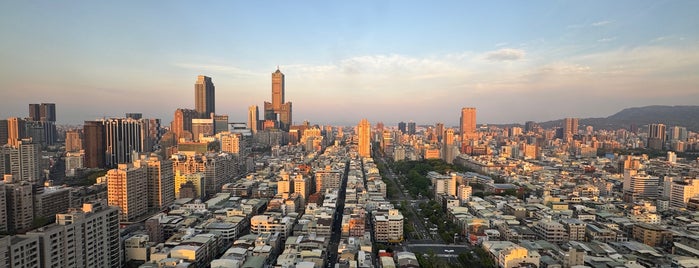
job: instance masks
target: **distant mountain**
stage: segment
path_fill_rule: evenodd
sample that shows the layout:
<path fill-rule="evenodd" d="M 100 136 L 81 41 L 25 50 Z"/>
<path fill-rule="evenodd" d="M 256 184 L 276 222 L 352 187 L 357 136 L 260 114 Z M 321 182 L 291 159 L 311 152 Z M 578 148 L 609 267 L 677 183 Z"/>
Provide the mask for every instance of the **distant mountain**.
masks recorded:
<path fill-rule="evenodd" d="M 699 132 L 699 106 L 647 106 L 643 107 L 628 108 L 606 118 L 583 118 L 579 119 L 579 126 L 585 126 L 590 125 L 597 129 L 613 129 L 624 128 L 629 129 L 632 124 L 638 127 L 654 123 L 661 123 L 667 126 L 683 126 L 692 131 Z M 540 123 L 541 127 L 548 128 L 562 126 L 563 119 L 550 121 Z"/>

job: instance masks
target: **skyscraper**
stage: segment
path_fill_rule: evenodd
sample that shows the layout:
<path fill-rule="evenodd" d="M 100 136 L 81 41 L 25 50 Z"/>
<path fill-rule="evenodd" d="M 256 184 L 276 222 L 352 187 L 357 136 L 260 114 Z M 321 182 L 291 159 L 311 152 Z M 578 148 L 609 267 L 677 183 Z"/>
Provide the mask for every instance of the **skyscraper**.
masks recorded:
<path fill-rule="evenodd" d="M 29 104 L 29 115 L 28 119 L 32 121 L 40 121 L 41 115 L 41 111 L 40 104 Z"/>
<path fill-rule="evenodd" d="M 476 108 L 469 107 L 465 107 L 461 109 L 460 126 L 460 134 L 462 137 L 462 139 L 469 139 L 475 137 L 476 129 Z"/>
<path fill-rule="evenodd" d="M 128 118 L 112 118 L 101 121 L 104 125 L 104 130 L 106 146 L 106 165 L 109 167 L 115 167 L 119 164 L 132 163 L 132 154 L 141 152 L 148 151 L 147 144 L 147 139 L 148 121 L 143 119 L 139 120 Z"/>
<path fill-rule="evenodd" d="M 105 159 L 106 145 L 104 131 L 104 127 L 101 121 L 85 121 L 83 127 L 84 141 L 83 146 L 85 153 L 85 159 L 84 166 L 87 168 L 101 168 L 105 167 Z"/>
<path fill-rule="evenodd" d="M 285 78 L 284 74 L 278 69 L 272 74 L 272 108 L 276 111 L 280 111 L 282 108 L 282 106 L 285 102 L 285 82 L 284 78 Z"/>
<path fill-rule="evenodd" d="M 563 140 L 568 140 L 572 139 L 574 135 L 578 134 L 578 130 L 579 126 L 578 122 L 578 118 L 565 118 L 563 128 Z"/>
<path fill-rule="evenodd" d="M 201 118 L 210 118 L 211 114 L 215 112 L 215 88 L 210 77 L 199 75 L 195 84 L 195 109 L 199 115 L 197 115 Z"/>
<path fill-rule="evenodd" d="M 55 122 L 56 120 L 56 107 L 54 103 L 41 103 L 40 106 L 40 116 L 39 121 L 44 121 Z"/>
<path fill-rule="evenodd" d="M 40 150 L 40 146 L 29 139 L 25 139 L 18 141 L 17 145 L 6 148 L 9 152 L 10 174 L 12 174 L 15 181 L 23 181 L 41 184 L 43 181 L 41 176 L 40 157 L 41 159 Z"/>
<path fill-rule="evenodd" d="M 401 134 L 406 134 L 407 132 L 407 130 L 406 123 L 401 121 L 401 122 L 398 123 L 398 129 L 403 133 Z"/>
<path fill-rule="evenodd" d="M 285 88 L 284 75 L 278 68 L 272 75 L 272 102 L 264 102 L 264 114 L 265 120 L 279 121 L 279 128 L 285 131 L 288 131 L 292 123 L 292 102 L 285 102 Z"/>
<path fill-rule="evenodd" d="M 413 135 L 417 134 L 416 133 L 416 123 L 411 121 L 412 122 L 409 122 L 407 126 L 408 130 L 408 134 Z"/>
<path fill-rule="evenodd" d="M 358 128 L 357 126 L 358 134 L 357 132 L 358 138 L 358 149 L 360 157 L 371 157 L 371 125 L 367 119 L 362 119 L 359 123 Z"/>
<path fill-rule="evenodd" d="M 8 143 L 8 120 L 4 119 L 3 119 L 1 120 L 0 121 L 0 146 L 4 145 Z"/>
<path fill-rule="evenodd" d="M 258 106 L 254 105 L 253 105 L 248 108 L 248 127 L 252 132 L 253 134 L 257 133 L 258 128 L 259 116 L 259 111 Z"/>
<path fill-rule="evenodd" d="M 174 114 L 174 118 L 171 126 L 171 130 L 175 135 L 177 140 L 182 138 L 191 139 L 192 137 L 192 119 L 198 118 L 198 113 L 196 110 L 186 109 L 180 109 L 182 108 L 176 110 Z"/>
<path fill-rule="evenodd" d="M 21 139 L 26 137 L 26 121 L 20 118 L 15 117 L 7 118 L 8 126 L 7 134 L 8 138 L 7 143 L 13 146 L 17 146 Z"/>
<path fill-rule="evenodd" d="M 441 142 L 443 138 L 444 132 L 444 124 L 442 123 L 436 123 L 435 126 L 435 131 L 437 138 L 437 140 Z"/>
<path fill-rule="evenodd" d="M 652 149 L 659 150 L 663 149 L 664 144 L 666 140 L 666 126 L 663 124 L 650 124 L 649 126 L 648 143 L 648 147 Z"/>

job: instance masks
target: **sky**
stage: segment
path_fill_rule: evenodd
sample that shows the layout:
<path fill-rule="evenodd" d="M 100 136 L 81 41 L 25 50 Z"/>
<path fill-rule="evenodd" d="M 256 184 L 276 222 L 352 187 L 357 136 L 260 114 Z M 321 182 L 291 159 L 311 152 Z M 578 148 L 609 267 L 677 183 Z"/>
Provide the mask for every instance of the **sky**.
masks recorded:
<path fill-rule="evenodd" d="M 651 105 L 699 105 L 699 1 L 344 1 L 1 1 L 0 6 L 0 118 L 28 116 L 28 103 L 56 102 L 58 124 L 75 124 L 104 117 L 120 117 L 129 112 L 138 112 L 169 124 L 176 108 L 194 108 L 194 85 L 197 75 L 211 76 L 216 88 L 216 113 L 229 115 L 230 121 L 245 122 L 249 105 L 262 105 L 271 99 L 271 74 L 278 66 L 285 75 L 286 101 L 293 102 L 293 120 L 297 124 L 307 120 L 314 124 L 356 124 L 362 118 L 391 125 L 400 121 L 430 124 L 440 122 L 457 126 L 461 107 L 477 107 L 477 123 L 522 123 L 527 120 L 544 121 L 568 117 L 606 117 L 624 108 Z"/>

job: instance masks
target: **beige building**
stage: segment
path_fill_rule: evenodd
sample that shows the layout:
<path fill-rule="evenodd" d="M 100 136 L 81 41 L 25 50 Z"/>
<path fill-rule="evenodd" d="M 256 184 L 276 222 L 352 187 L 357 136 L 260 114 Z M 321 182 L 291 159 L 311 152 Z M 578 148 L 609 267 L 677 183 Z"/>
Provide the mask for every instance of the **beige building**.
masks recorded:
<path fill-rule="evenodd" d="M 119 231 L 119 210 L 114 207 L 108 207 L 105 201 L 99 201 L 83 204 L 82 209 L 74 209 L 63 214 L 56 214 L 56 223 L 35 230 L 26 234 L 29 236 L 36 237 L 40 242 L 41 267 L 121 267 L 121 253 Z"/>
<path fill-rule="evenodd" d="M 374 212 L 373 218 L 374 222 L 374 234 L 376 242 L 386 242 L 395 243 L 403 241 L 404 238 L 403 233 L 403 221 L 404 217 L 397 209 L 392 209 L 387 211 L 378 211 Z"/>
<path fill-rule="evenodd" d="M 371 125 L 367 119 L 362 119 L 357 127 L 358 143 L 358 152 L 361 157 L 371 157 Z"/>
<path fill-rule="evenodd" d="M 174 189 L 176 198 L 181 198 L 180 192 L 183 184 L 190 182 L 194 185 L 196 192 L 197 197 L 201 197 L 205 192 L 206 188 L 206 182 L 203 173 L 183 174 L 179 171 L 175 171 L 175 176 Z"/>
<path fill-rule="evenodd" d="M 685 208 L 689 199 L 695 197 L 699 196 L 699 179 L 691 179 L 689 178 L 682 181 L 676 181 L 671 183 L 670 192 L 670 207 L 682 209 Z"/>
<path fill-rule="evenodd" d="M 172 160 L 167 159 L 163 159 L 155 153 L 148 155 L 141 155 L 139 159 L 134 162 L 134 167 L 144 167 L 147 171 L 147 190 L 148 208 L 151 210 L 162 210 L 173 204 L 175 198 L 174 181 L 174 173 Z"/>
<path fill-rule="evenodd" d="M 541 240 L 542 239 L 552 243 L 560 244 L 568 241 L 568 235 L 563 225 L 557 222 L 548 220 L 541 220 L 534 225 L 533 230 Z"/>
<path fill-rule="evenodd" d="M 476 108 L 470 107 L 465 107 L 461 109 L 460 126 L 460 133 L 462 140 L 471 139 L 475 138 L 476 128 Z"/>
<path fill-rule="evenodd" d="M 108 201 L 110 206 L 114 206 L 119 208 L 119 219 L 123 222 L 128 222 L 136 220 L 145 215 L 148 210 L 148 198 L 147 168 L 139 166 L 137 167 L 131 164 L 119 164 L 117 169 L 112 169 L 107 172 L 107 181 Z"/>

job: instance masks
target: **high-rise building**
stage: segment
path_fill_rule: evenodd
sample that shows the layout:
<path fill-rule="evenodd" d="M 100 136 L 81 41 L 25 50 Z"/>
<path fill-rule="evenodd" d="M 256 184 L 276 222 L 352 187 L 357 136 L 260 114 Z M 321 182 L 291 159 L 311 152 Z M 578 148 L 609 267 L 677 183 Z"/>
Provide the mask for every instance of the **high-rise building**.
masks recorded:
<path fill-rule="evenodd" d="M 29 104 L 29 115 L 28 119 L 32 121 L 40 121 L 41 115 L 41 108 L 40 104 Z"/>
<path fill-rule="evenodd" d="M 174 118 L 171 126 L 171 130 L 175 135 L 177 140 L 183 138 L 188 139 L 192 139 L 192 119 L 198 118 L 198 114 L 196 110 L 186 109 L 177 109 L 174 114 Z"/>
<path fill-rule="evenodd" d="M 456 148 L 454 144 L 454 131 L 452 128 L 448 128 L 442 135 L 443 135 L 442 158 L 444 161 L 451 164 L 455 158 L 456 156 Z"/>
<path fill-rule="evenodd" d="M 4 145 L 8 143 L 8 120 L 6 119 L 1 119 L 0 122 L 0 146 Z"/>
<path fill-rule="evenodd" d="M 54 103 L 41 103 L 40 106 L 40 116 L 39 121 L 44 121 L 55 122 L 56 120 L 56 107 Z"/>
<path fill-rule="evenodd" d="M 579 119 L 577 118 L 566 118 L 564 119 L 563 132 L 563 140 L 567 141 L 572 139 L 574 135 L 578 134 L 579 123 L 578 125 Z"/>
<path fill-rule="evenodd" d="M 461 109 L 460 126 L 460 134 L 462 139 L 471 139 L 475 137 L 476 129 L 476 108 L 469 107 L 465 107 Z"/>
<path fill-rule="evenodd" d="M 28 237 L 36 237 L 40 242 L 40 255 L 41 267 L 121 267 L 121 253 L 119 231 L 118 210 L 113 207 L 108 207 L 103 200 L 84 204 L 82 209 L 73 209 L 65 213 L 56 215 L 56 223 L 27 233 Z"/>
<path fill-rule="evenodd" d="M 138 219 L 147 214 L 148 202 L 148 188 L 147 167 L 135 167 L 131 164 L 119 164 L 118 168 L 107 171 L 107 182 L 108 202 L 110 206 L 114 206 L 119 208 L 119 221 L 124 222 L 130 222 Z"/>
<path fill-rule="evenodd" d="M 83 137 L 81 131 L 77 129 L 74 129 L 66 131 L 65 146 L 65 151 L 68 152 L 77 152 L 81 150 L 83 150 Z"/>
<path fill-rule="evenodd" d="M 654 200 L 658 198 L 659 192 L 658 190 L 659 186 L 659 178 L 645 174 L 635 174 L 631 171 L 626 171 L 624 175 L 624 180 L 623 187 L 625 200 L 628 202 L 634 202 L 641 199 L 650 200 Z"/>
<path fill-rule="evenodd" d="M 281 130 L 288 131 L 292 123 L 292 102 L 285 102 L 285 88 L 284 75 L 278 68 L 272 75 L 272 102 L 265 102 L 264 105 L 265 120 L 279 121 L 279 127 Z"/>
<path fill-rule="evenodd" d="M 192 140 L 197 141 L 201 140 L 202 137 L 206 137 L 214 135 L 214 120 L 210 118 L 206 119 L 192 119 Z"/>
<path fill-rule="evenodd" d="M 229 131 L 229 119 L 228 115 L 216 115 L 213 117 L 214 133 L 215 134 Z"/>
<path fill-rule="evenodd" d="M 26 132 L 26 121 L 20 118 L 12 117 L 7 119 L 8 124 L 7 137 L 8 135 L 7 143 L 13 146 L 17 145 L 21 139 L 27 137 Z"/>
<path fill-rule="evenodd" d="M 437 140 L 440 142 L 442 141 L 444 133 L 444 123 L 436 123 L 435 126 L 435 132 L 437 136 Z"/>
<path fill-rule="evenodd" d="M 357 136 L 358 134 L 358 149 L 360 157 L 371 157 L 371 125 L 367 119 L 362 119 L 358 125 L 357 129 L 358 131 Z"/>
<path fill-rule="evenodd" d="M 403 223 L 404 218 L 402 214 L 396 209 L 392 209 L 387 211 L 377 211 L 373 213 L 374 240 L 378 242 L 385 242 L 398 243 L 403 240 Z"/>
<path fill-rule="evenodd" d="M 156 210 L 160 211 L 170 206 L 175 201 L 174 180 L 174 173 L 172 160 L 164 159 L 153 153 L 148 156 L 142 154 L 139 159 L 133 162 L 135 167 L 144 167 L 147 171 L 147 184 L 148 189 L 147 193 L 148 205 L 148 209 L 152 211 Z"/>
<path fill-rule="evenodd" d="M 406 123 L 401 121 L 401 122 L 398 123 L 398 128 L 402 133 L 403 134 L 407 133 L 407 127 Z"/>
<path fill-rule="evenodd" d="M 199 118 L 210 118 L 211 114 L 215 113 L 215 88 L 210 77 L 199 75 L 195 84 L 195 109 L 197 112 Z"/>
<path fill-rule="evenodd" d="M 409 122 L 407 126 L 408 130 L 408 134 L 413 135 L 417 134 L 416 133 L 416 123 L 411 121 L 412 122 Z"/>
<path fill-rule="evenodd" d="M 280 111 L 282 106 L 285 102 L 285 84 L 284 75 L 278 68 L 272 75 L 272 108 L 276 111 Z"/>
<path fill-rule="evenodd" d="M 2 153 L 5 162 L 4 165 L 9 164 L 9 170 L 4 170 L 12 175 L 15 181 L 22 181 L 36 183 L 42 183 L 40 160 L 40 148 L 39 144 L 34 143 L 29 139 L 23 139 L 18 142 L 16 146 L 5 146 Z"/>
<path fill-rule="evenodd" d="M 663 124 L 650 124 L 649 126 L 648 143 L 648 147 L 651 149 L 659 150 L 663 149 L 666 138 L 666 126 Z"/>
<path fill-rule="evenodd" d="M 253 105 L 248 108 L 248 119 L 247 123 L 248 128 L 254 133 L 252 134 L 257 133 L 259 120 L 259 111 L 258 106 L 254 105 Z"/>
<path fill-rule="evenodd" d="M 5 175 L 4 185 L 5 183 L 5 195 L 7 210 L 7 229 L 11 232 L 25 230 L 30 228 L 34 219 L 34 202 L 33 193 L 34 193 L 32 184 L 25 181 L 18 181 L 14 180 L 12 175 Z"/>
<path fill-rule="evenodd" d="M 683 209 L 686 208 L 687 203 L 690 198 L 699 197 L 699 179 L 689 179 L 689 178 L 682 181 L 671 182 L 670 193 L 670 207 Z"/>
<path fill-rule="evenodd" d="M 105 167 L 105 156 L 106 150 L 105 131 L 104 126 L 101 121 L 85 121 L 83 126 L 85 159 L 84 166 L 88 168 L 101 168 Z"/>
<path fill-rule="evenodd" d="M 148 151 L 148 139 L 147 135 L 148 127 L 148 121 L 143 119 L 139 120 L 128 118 L 112 118 L 103 120 L 106 145 L 106 165 L 110 167 L 116 167 L 118 164 L 131 163 L 133 154 Z"/>

